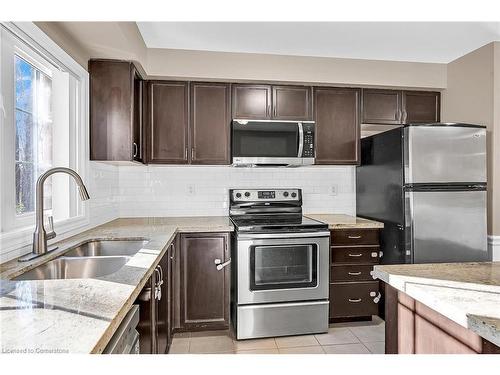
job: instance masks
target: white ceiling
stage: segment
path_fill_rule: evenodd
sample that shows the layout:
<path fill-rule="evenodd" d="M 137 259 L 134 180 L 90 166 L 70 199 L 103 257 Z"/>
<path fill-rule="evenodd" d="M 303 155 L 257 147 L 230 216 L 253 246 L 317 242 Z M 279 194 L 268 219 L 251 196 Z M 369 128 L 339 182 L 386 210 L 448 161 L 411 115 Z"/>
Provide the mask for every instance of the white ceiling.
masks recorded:
<path fill-rule="evenodd" d="M 500 40 L 500 23 L 496 22 L 318 22 L 256 22 L 252 23 L 238 22 L 137 22 L 139 29 L 148 48 L 160 48 L 289 55 L 404 61 L 440 63 L 447 63 L 492 41 Z"/>

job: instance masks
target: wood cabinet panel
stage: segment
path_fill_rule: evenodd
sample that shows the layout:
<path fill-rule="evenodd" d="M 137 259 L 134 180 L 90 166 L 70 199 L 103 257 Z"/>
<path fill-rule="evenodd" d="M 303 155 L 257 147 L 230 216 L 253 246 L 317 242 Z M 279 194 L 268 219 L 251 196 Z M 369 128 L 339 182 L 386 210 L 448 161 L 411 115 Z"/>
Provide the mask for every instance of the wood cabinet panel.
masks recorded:
<path fill-rule="evenodd" d="M 355 89 L 327 88 L 314 88 L 314 116 L 316 123 L 316 164 L 355 164 L 359 163 L 360 134 L 359 113 L 359 90 Z"/>
<path fill-rule="evenodd" d="M 440 121 L 440 93 L 438 92 L 403 91 L 403 106 L 404 110 L 403 123 L 432 123 Z"/>
<path fill-rule="evenodd" d="M 133 139 L 134 105 L 136 101 L 134 97 L 134 68 L 132 63 L 127 61 L 103 60 L 89 60 L 90 97 L 90 159 L 104 161 L 133 161 Z"/>
<path fill-rule="evenodd" d="M 215 260 L 219 259 L 223 262 L 229 259 L 228 234 L 197 234 L 195 235 L 181 235 L 181 325 L 184 330 L 224 329 L 229 327 L 229 295 L 230 271 L 229 266 L 217 271 Z"/>
<path fill-rule="evenodd" d="M 148 162 L 152 163 L 179 164 L 188 164 L 188 83 L 184 82 L 151 82 L 149 85 L 149 105 L 150 115 L 148 153 L 149 153 Z"/>
<path fill-rule="evenodd" d="M 204 83 L 193 83 L 191 86 L 191 105 L 190 109 L 191 115 L 191 151 L 190 158 L 191 164 L 230 164 L 230 125 L 231 121 L 230 108 L 230 84 Z"/>
<path fill-rule="evenodd" d="M 311 88 L 302 86 L 272 86 L 272 93 L 273 111 L 272 116 L 274 119 L 287 120 L 311 120 Z"/>
<path fill-rule="evenodd" d="M 373 299 L 378 295 L 379 289 L 379 284 L 376 280 L 371 282 L 339 283 L 330 284 L 330 318 L 342 318 L 377 315 L 378 311 L 378 305 Z"/>
<path fill-rule="evenodd" d="M 398 90 L 387 90 L 363 89 L 362 98 L 362 123 L 373 124 L 402 124 L 402 92 Z"/>
<path fill-rule="evenodd" d="M 332 245 L 379 245 L 379 229 L 340 229 L 332 231 L 331 241 Z"/>
<path fill-rule="evenodd" d="M 232 86 L 232 106 L 233 118 L 244 119 L 271 119 L 271 85 L 242 85 L 237 84 Z"/>

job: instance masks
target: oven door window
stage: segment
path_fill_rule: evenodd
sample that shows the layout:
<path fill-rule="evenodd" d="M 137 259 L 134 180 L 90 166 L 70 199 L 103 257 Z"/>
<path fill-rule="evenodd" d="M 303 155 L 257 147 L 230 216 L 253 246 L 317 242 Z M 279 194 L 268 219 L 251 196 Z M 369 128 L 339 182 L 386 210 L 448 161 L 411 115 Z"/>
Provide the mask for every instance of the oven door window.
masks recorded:
<path fill-rule="evenodd" d="M 265 246 L 253 246 L 250 250 L 250 290 L 266 290 L 317 287 L 317 274 L 318 250 L 316 245 L 311 244 L 309 245 Z"/>
<path fill-rule="evenodd" d="M 237 122 L 233 122 L 233 156 L 238 157 L 297 157 L 298 153 L 298 145 L 299 133 L 297 123 L 263 122 L 249 122 L 245 124 L 241 124 Z"/>

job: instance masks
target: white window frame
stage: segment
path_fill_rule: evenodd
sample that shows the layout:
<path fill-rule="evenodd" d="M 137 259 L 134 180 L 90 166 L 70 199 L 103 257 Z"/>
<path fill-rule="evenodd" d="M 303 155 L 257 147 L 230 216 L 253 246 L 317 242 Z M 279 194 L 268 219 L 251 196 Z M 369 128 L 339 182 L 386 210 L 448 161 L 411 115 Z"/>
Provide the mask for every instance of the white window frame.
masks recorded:
<path fill-rule="evenodd" d="M 88 72 L 54 42 L 32 22 L 0 22 L 1 25 L 24 41 L 31 48 L 55 65 L 68 72 L 78 81 L 78 98 L 70 96 L 70 100 L 75 100 L 74 105 L 77 115 L 73 117 L 78 119 L 70 131 L 74 132 L 70 138 L 71 162 L 88 187 L 89 183 L 89 165 L 88 118 L 89 108 L 88 104 L 89 88 L 89 81 Z M 28 214 L 31 225 L 12 227 L 12 213 L 15 213 L 15 194 L 13 202 L 10 191 L 15 184 L 15 174 L 11 173 L 12 167 L 6 166 L 4 160 L 12 160 L 3 156 L 5 152 L 13 152 L 13 146 L 9 146 L 5 139 L 5 104 L 0 91 L 0 244 L 0 263 L 27 252 L 31 243 L 34 226 L 34 214 Z M 89 225 L 90 221 L 89 209 L 87 205 L 76 203 L 76 209 L 77 215 L 68 219 L 55 222 L 55 229 L 58 234 L 58 239 L 65 238 L 64 233 L 68 234 Z M 24 58 L 21 51 L 20 56 Z"/>

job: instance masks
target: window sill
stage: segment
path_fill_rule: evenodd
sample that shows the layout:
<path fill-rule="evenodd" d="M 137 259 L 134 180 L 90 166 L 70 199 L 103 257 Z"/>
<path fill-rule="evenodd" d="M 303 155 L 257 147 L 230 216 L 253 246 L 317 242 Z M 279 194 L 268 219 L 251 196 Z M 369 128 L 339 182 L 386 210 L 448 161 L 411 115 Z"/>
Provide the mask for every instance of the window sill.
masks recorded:
<path fill-rule="evenodd" d="M 8 232 L 0 233 L 0 264 L 31 252 L 32 237 L 34 229 L 33 225 L 28 227 L 20 228 Z M 54 243 L 79 233 L 83 230 L 88 229 L 90 222 L 88 215 L 80 216 L 65 220 L 54 224 L 57 237 L 48 243 Z"/>

